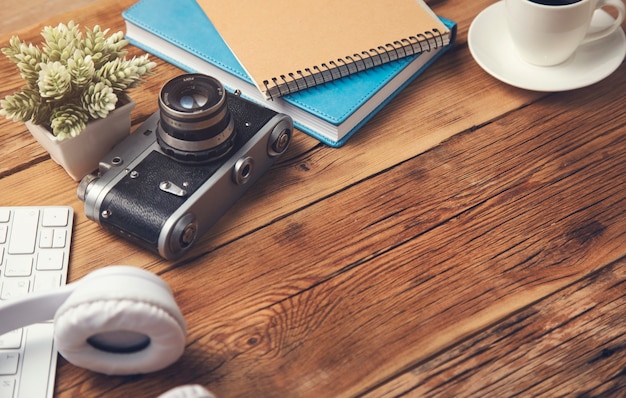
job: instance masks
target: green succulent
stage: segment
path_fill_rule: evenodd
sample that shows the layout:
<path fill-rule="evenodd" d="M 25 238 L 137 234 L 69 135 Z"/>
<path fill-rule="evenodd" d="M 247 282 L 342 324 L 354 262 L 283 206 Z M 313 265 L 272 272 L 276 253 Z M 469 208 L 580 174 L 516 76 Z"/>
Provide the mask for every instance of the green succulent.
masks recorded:
<path fill-rule="evenodd" d="M 26 84 L 21 90 L 0 100 L 0 115 L 21 122 L 29 121 L 46 127 L 59 139 L 77 136 L 83 130 L 89 121 L 106 117 L 116 106 L 119 96 L 142 82 L 143 77 L 149 75 L 156 64 L 148 59 L 148 54 L 130 59 L 126 59 L 128 41 L 124 39 L 123 31 L 107 36 L 109 29 L 104 30 L 98 25 L 81 33 L 78 25 L 71 21 L 66 25 L 62 23 L 55 27 L 47 26 L 41 32 L 44 41 L 40 47 L 22 42 L 16 35 L 11 38 L 8 46 L 1 50 L 4 55 L 15 64 Z"/>

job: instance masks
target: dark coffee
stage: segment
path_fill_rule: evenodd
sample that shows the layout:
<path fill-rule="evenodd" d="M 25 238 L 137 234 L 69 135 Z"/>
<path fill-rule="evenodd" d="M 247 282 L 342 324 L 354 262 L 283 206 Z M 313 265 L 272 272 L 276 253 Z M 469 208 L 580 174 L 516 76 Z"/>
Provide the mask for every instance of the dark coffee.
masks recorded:
<path fill-rule="evenodd" d="M 531 2 L 543 5 L 552 6 L 560 6 L 573 4 L 581 1 L 583 0 L 528 0 Z"/>

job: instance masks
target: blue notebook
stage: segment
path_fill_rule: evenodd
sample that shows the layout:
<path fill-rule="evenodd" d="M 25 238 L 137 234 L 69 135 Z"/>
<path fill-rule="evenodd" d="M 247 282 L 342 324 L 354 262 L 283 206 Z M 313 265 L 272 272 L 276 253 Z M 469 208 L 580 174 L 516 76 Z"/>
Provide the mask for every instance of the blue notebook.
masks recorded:
<path fill-rule="evenodd" d="M 332 147 L 339 147 L 401 90 L 452 46 L 456 34 L 456 22 L 439 17 L 453 32 L 450 44 L 434 48 L 418 55 L 407 57 L 388 63 L 339 79 L 272 100 L 266 100 L 248 75 L 195 0 L 141 0 L 122 13 L 126 23 L 126 37 L 132 44 L 189 72 L 203 73 L 215 77 L 230 91 L 239 90 L 243 97 L 274 110 L 291 116 L 297 128 Z"/>

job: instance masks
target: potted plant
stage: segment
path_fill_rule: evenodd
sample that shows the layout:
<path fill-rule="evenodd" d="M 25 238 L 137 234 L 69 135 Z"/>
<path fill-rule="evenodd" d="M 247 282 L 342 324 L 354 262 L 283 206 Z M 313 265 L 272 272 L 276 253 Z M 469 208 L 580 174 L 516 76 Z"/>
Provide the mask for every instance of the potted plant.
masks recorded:
<path fill-rule="evenodd" d="M 122 31 L 108 36 L 108 29 L 104 30 L 97 25 L 92 29 L 87 28 L 83 34 L 78 25 L 71 21 L 54 27 L 46 26 L 41 33 L 44 40 L 40 46 L 24 43 L 16 36 L 12 36 L 8 46 L 1 50 L 17 67 L 26 84 L 21 90 L 0 100 L 0 114 L 10 119 L 23 122 L 37 140 L 49 153 L 53 160 L 60 164 L 73 179 L 79 180 L 85 175 L 97 169 L 99 160 L 118 142 L 130 133 L 130 113 L 135 104 L 126 94 L 128 89 L 138 86 L 156 65 L 148 59 L 147 54 L 127 60 L 125 47 L 128 43 Z"/>

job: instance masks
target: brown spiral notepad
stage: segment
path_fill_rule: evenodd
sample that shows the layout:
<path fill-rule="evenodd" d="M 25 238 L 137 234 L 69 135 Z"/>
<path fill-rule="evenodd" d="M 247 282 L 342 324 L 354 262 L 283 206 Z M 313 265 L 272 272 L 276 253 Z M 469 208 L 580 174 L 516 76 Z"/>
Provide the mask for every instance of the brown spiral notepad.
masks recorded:
<path fill-rule="evenodd" d="M 241 64 L 267 99 L 278 97 L 321 84 L 400 58 L 447 45 L 450 41 L 450 31 L 422 0 L 322 0 L 314 2 L 302 0 L 281 1 L 277 0 L 196 0 Z"/>

